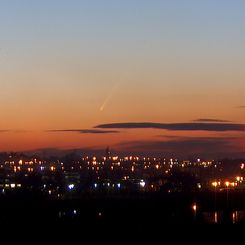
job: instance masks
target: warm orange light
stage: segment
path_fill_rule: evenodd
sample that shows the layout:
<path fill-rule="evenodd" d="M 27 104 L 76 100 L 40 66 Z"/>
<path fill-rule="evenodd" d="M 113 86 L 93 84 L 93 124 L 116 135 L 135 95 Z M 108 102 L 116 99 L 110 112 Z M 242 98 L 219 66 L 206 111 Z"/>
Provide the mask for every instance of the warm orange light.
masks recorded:
<path fill-rule="evenodd" d="M 197 209 L 197 205 L 195 203 L 192 207 L 192 208 L 195 212 Z"/>
<path fill-rule="evenodd" d="M 112 158 L 113 161 L 117 161 L 118 160 L 118 156 L 116 156 Z"/>
<path fill-rule="evenodd" d="M 227 181 L 225 183 L 226 187 L 229 187 L 230 183 L 231 182 Z"/>
<path fill-rule="evenodd" d="M 214 181 L 216 182 L 212 182 L 212 186 L 217 187 L 218 183 L 219 182 Z"/>

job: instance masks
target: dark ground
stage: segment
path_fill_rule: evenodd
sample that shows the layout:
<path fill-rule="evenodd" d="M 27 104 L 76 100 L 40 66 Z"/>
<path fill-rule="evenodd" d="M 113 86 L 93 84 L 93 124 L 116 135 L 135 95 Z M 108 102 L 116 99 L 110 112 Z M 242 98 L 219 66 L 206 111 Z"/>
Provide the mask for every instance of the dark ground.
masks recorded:
<path fill-rule="evenodd" d="M 204 193 L 200 194 L 186 193 L 164 194 L 148 194 L 144 193 L 133 195 L 85 195 L 81 198 L 77 199 L 61 200 L 50 200 L 42 198 L 38 196 L 20 196 L 16 195 L 5 197 L 0 199 L 0 227 L 3 234 L 20 234 L 19 238 L 30 242 L 30 237 L 34 234 L 36 239 L 46 241 L 50 237 L 56 241 L 66 239 L 71 241 L 77 238 L 81 241 L 88 239 L 93 240 L 111 240 L 117 242 L 127 242 L 131 239 L 138 241 L 159 241 L 164 244 L 168 241 L 195 242 L 197 243 L 204 242 L 216 241 L 220 243 L 221 239 L 233 238 L 233 242 L 241 236 L 245 230 L 245 220 L 241 220 L 233 225 L 231 216 L 232 210 L 245 210 L 245 197 L 243 192 L 229 194 L 229 203 L 227 203 L 227 197 L 226 193 L 220 193 L 214 198 L 214 193 Z M 214 205 L 214 200 L 217 209 L 225 210 L 223 217 L 218 224 L 211 224 L 206 222 L 203 218 L 202 212 L 213 211 Z M 195 216 L 192 206 L 195 201 L 200 203 Z M 11 240 L 17 238 L 17 236 L 10 236 Z"/>

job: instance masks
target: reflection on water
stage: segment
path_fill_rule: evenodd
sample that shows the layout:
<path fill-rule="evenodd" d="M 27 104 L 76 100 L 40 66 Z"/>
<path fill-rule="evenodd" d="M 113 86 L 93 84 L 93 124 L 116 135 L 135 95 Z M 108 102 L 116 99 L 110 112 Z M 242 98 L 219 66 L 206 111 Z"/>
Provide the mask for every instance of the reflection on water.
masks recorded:
<path fill-rule="evenodd" d="M 215 211 L 214 216 L 214 223 L 217 224 L 218 222 L 218 215 L 217 211 Z"/>
<path fill-rule="evenodd" d="M 233 211 L 227 212 L 223 211 L 205 212 L 202 213 L 202 216 L 204 223 L 217 224 L 226 223 L 230 223 L 235 224 L 245 221 L 245 210 L 241 210 L 237 211 Z"/>
<path fill-rule="evenodd" d="M 203 219 L 205 223 L 209 223 L 218 224 L 222 219 L 223 212 L 220 212 L 217 211 L 213 212 L 203 212 L 202 215 Z"/>
<path fill-rule="evenodd" d="M 189 212 L 184 209 L 179 211 L 169 213 L 168 210 L 162 209 L 160 213 L 160 211 L 154 212 L 154 209 L 144 210 L 142 217 L 142 210 L 137 213 L 137 209 L 132 211 L 131 213 L 126 209 L 107 209 L 103 207 L 92 208 L 91 210 L 78 207 L 68 207 L 57 210 L 56 216 L 59 220 L 63 221 L 67 221 L 84 222 L 85 220 L 95 222 L 100 222 L 100 221 L 112 223 L 114 222 L 123 221 L 129 222 L 129 220 L 137 220 L 137 222 L 148 219 L 151 222 L 157 222 L 158 219 L 163 220 L 167 223 L 172 224 L 186 223 L 187 224 L 227 224 L 231 225 L 236 224 L 245 224 L 245 210 L 234 210 L 226 208 L 227 209 L 212 211 L 206 211 L 202 210 L 200 204 L 194 203 L 189 210 Z"/>

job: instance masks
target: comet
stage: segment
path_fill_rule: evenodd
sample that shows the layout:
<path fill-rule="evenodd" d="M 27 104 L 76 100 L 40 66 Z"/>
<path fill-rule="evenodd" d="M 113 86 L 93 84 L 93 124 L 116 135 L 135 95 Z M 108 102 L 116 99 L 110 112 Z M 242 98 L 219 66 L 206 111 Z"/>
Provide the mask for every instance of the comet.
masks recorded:
<path fill-rule="evenodd" d="M 118 88 L 119 84 L 120 83 L 116 83 L 112 88 L 109 94 L 108 95 L 105 99 L 103 103 L 100 107 L 100 110 L 101 112 L 104 111 L 105 107 L 106 107 L 110 100 L 116 92 Z"/>

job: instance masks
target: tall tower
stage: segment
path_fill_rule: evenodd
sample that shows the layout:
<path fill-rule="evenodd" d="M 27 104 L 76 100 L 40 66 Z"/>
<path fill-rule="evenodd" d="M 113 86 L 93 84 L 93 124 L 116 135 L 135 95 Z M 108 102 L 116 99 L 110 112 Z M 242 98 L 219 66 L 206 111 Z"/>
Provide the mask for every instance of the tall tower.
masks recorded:
<path fill-rule="evenodd" d="M 111 156 L 111 151 L 110 153 L 109 145 L 106 149 L 105 156 L 107 161 L 108 160 L 109 160 Z"/>

